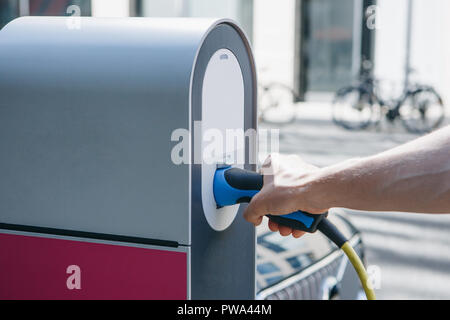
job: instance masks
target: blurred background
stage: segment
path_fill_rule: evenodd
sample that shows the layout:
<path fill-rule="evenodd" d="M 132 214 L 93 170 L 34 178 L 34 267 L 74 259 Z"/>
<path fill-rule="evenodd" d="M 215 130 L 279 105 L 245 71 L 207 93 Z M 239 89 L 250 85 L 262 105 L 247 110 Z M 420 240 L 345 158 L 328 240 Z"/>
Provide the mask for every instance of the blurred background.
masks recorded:
<path fill-rule="evenodd" d="M 280 152 L 298 154 L 317 166 L 326 166 L 346 159 L 374 154 L 410 140 L 449 123 L 450 79 L 450 21 L 447 16 L 450 11 L 450 1 L 442 0 L 184 0 L 0 0 L 0 29 L 17 16 L 38 15 L 72 15 L 69 5 L 78 5 L 81 16 L 114 17 L 140 16 L 145 17 L 227 17 L 236 20 L 245 31 L 252 45 L 258 70 L 259 94 L 259 127 L 280 129 Z M 448 299 L 450 295 L 450 217 L 446 215 L 437 216 L 397 213 L 370 213 L 341 210 L 362 233 L 368 264 L 379 267 L 381 283 L 377 292 L 381 299 Z M 270 268 L 259 269 L 262 286 L 271 284 L 268 279 L 281 279 L 278 275 L 298 272 L 306 259 L 296 259 L 297 267 L 272 260 Z M 261 158 L 265 158 L 267 147 L 261 144 Z M 257 230 L 259 235 L 266 235 L 267 229 L 263 226 Z M 263 259 L 264 249 L 257 259 Z"/>

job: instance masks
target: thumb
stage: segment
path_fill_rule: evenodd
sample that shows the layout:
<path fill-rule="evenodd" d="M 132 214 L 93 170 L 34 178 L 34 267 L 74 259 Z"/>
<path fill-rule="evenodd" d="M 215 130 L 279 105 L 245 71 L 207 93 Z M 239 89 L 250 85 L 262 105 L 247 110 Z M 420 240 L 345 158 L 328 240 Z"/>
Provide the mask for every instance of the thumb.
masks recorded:
<path fill-rule="evenodd" d="M 252 200 L 248 205 L 243 214 L 244 218 L 249 222 L 257 226 L 261 224 L 263 218 L 268 212 L 264 205 L 262 205 L 261 200 L 260 202 L 258 195 L 260 194 L 258 194 L 254 196 Z"/>

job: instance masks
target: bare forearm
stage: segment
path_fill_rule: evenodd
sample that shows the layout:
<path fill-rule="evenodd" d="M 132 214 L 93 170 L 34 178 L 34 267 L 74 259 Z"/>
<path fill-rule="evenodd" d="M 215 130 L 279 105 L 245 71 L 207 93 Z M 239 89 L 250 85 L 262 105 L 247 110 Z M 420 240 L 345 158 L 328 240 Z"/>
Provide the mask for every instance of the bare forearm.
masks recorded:
<path fill-rule="evenodd" d="M 450 213 L 450 126 L 434 133 L 383 153 L 371 157 L 347 161 L 340 164 L 319 170 L 316 184 L 323 195 L 328 207 L 343 207 L 361 210 L 376 211 L 396 211 L 434 213 Z"/>
<path fill-rule="evenodd" d="M 264 185 L 261 191 L 255 195 L 244 212 L 244 217 L 250 222 L 256 225 L 260 224 L 264 215 L 270 214 L 283 215 L 299 210 L 315 213 L 322 213 L 333 207 L 342 207 L 360 210 L 375 211 L 396 211 L 430 213 L 450 213 L 450 126 L 439 131 L 383 153 L 365 158 L 351 160 L 332 166 L 320 169 L 305 162 L 299 156 L 275 154 L 267 158 L 263 166 Z M 272 223 L 270 227 L 272 231 L 279 230 L 282 235 L 294 234 L 294 236 L 302 236 L 290 228 L 284 228 Z"/>

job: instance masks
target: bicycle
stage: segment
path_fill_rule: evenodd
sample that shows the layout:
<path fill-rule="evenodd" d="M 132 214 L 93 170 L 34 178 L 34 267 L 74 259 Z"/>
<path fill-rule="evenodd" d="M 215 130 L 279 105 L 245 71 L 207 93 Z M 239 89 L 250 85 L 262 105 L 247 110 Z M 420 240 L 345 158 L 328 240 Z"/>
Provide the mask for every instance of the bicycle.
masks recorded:
<path fill-rule="evenodd" d="M 265 84 L 258 84 L 258 120 L 262 122 L 271 123 L 291 123 L 296 119 L 295 110 L 291 110 L 287 116 L 283 119 L 279 121 L 270 120 L 267 115 L 277 109 L 280 111 L 285 106 L 294 106 L 295 101 L 298 101 L 298 94 L 292 88 L 285 84 L 276 82 Z"/>
<path fill-rule="evenodd" d="M 445 118 L 445 111 L 442 99 L 433 87 L 425 85 L 411 84 L 406 84 L 401 95 L 397 99 L 386 100 L 380 97 L 378 93 L 378 81 L 373 77 L 370 69 L 365 68 L 359 84 L 342 88 L 338 90 L 333 101 L 333 121 L 338 125 L 349 130 L 361 130 L 367 128 L 371 125 L 378 125 L 384 116 L 390 123 L 394 123 L 399 117 L 403 125 L 409 132 L 423 134 L 438 128 Z"/>

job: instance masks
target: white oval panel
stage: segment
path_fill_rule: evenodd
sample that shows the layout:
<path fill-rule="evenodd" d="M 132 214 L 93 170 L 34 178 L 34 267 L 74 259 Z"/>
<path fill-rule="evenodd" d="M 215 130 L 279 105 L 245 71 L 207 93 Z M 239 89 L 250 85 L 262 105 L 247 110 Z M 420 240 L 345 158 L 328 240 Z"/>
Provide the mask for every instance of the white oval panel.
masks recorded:
<path fill-rule="evenodd" d="M 243 152 L 245 140 L 243 136 L 235 139 L 236 143 L 226 143 L 227 130 L 244 130 L 244 85 L 242 72 L 236 56 L 229 49 L 220 49 L 214 53 L 207 65 L 204 77 L 202 91 L 202 154 L 201 186 L 203 210 L 207 221 L 214 230 L 221 231 L 231 225 L 239 209 L 238 205 L 217 209 L 213 193 L 213 179 L 216 168 L 218 162 L 222 162 L 227 155 L 234 155 L 238 152 Z M 211 145 L 217 142 L 217 138 L 220 134 L 223 138 L 223 152 L 214 152 L 220 149 L 220 145 Z M 234 166 L 242 167 L 244 162 L 235 155 L 231 162 Z M 227 164 L 231 161 L 228 157 Z"/>

